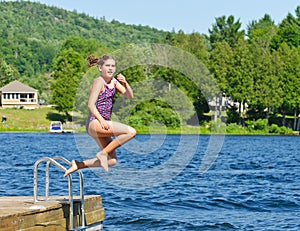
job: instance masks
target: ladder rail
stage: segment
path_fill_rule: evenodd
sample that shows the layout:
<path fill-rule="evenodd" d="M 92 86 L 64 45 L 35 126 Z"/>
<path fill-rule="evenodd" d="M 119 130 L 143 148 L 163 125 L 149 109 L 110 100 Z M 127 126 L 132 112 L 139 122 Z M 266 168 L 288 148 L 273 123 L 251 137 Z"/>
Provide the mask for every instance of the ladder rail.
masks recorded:
<path fill-rule="evenodd" d="M 66 170 L 66 168 L 53 159 L 48 157 L 45 157 L 35 162 L 34 169 L 34 201 L 36 202 L 40 201 L 38 199 L 37 191 L 38 193 L 37 186 L 38 186 L 37 181 L 37 173 L 38 167 L 41 163 L 45 161 L 50 162 L 52 163 L 60 169 L 65 172 Z"/>
<path fill-rule="evenodd" d="M 66 168 L 60 164 L 55 160 L 53 158 L 45 157 L 37 161 L 36 162 L 34 165 L 34 202 L 40 202 L 40 200 L 38 200 L 38 195 L 37 173 L 38 167 L 42 162 L 47 161 L 47 163 L 51 163 L 53 164 L 60 169 L 65 172 L 66 170 Z M 74 213 L 73 215 L 74 207 L 73 202 L 72 183 L 72 179 L 71 175 L 68 175 L 68 187 L 70 208 L 70 216 L 71 230 L 74 230 Z M 48 165 L 48 169 L 49 171 L 49 167 Z M 47 173 L 46 174 L 47 176 Z M 49 174 L 48 175 L 49 177 Z M 49 181 L 48 182 L 49 184 Z"/>
<path fill-rule="evenodd" d="M 83 175 L 81 171 L 79 170 L 77 170 L 78 176 L 79 174 L 80 186 L 80 191 L 81 211 L 82 223 L 82 227 L 85 227 L 85 218 L 84 203 L 84 199 L 83 182 Z M 55 156 L 51 158 L 55 160 L 59 160 L 63 162 L 69 166 L 71 166 L 71 162 L 64 158 L 59 156 Z M 46 179 L 46 185 L 48 182 L 48 186 L 47 184 L 46 188 L 48 191 L 46 191 L 46 195 L 48 195 L 47 199 L 49 197 L 49 180 L 47 181 Z M 48 166 L 48 169 L 51 162 L 49 162 L 48 161 L 46 169 Z M 48 177 L 49 179 L 49 175 L 48 173 Z"/>

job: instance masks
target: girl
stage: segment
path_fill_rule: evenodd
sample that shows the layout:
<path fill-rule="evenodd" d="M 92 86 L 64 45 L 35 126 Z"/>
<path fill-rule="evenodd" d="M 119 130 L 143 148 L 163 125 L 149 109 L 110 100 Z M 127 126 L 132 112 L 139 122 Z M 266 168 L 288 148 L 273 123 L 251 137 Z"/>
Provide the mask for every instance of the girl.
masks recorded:
<path fill-rule="evenodd" d="M 112 108 L 113 98 L 117 90 L 119 92 L 127 98 L 132 99 L 133 97 L 133 92 L 125 77 L 121 74 L 117 74 L 117 79 L 114 78 L 114 74 L 116 70 L 116 63 L 113 57 L 109 55 L 105 55 L 100 58 L 97 58 L 90 54 L 88 57 L 89 62 L 89 66 L 97 66 L 101 74 L 101 75 L 92 82 L 88 104 L 89 114 L 86 123 L 86 129 L 88 134 L 93 137 L 102 150 L 97 154 L 95 158 L 86 160 L 82 162 L 76 160 L 72 160 L 70 168 L 65 172 L 64 177 L 65 177 L 79 169 L 91 167 L 101 167 L 108 173 L 108 166 L 113 166 L 117 164 L 116 149 L 131 139 L 136 135 L 135 129 L 122 123 L 111 121 L 110 118 Z M 111 139 L 113 135 L 116 139 Z"/>

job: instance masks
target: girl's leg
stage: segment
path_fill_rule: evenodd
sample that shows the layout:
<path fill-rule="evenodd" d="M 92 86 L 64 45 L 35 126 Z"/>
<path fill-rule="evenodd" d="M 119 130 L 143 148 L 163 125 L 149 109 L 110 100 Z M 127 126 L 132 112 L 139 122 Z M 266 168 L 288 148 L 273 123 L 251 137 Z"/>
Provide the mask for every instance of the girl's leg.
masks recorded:
<path fill-rule="evenodd" d="M 110 137 L 106 137 L 102 138 L 97 137 L 99 138 L 95 138 L 95 140 L 100 148 L 103 149 L 111 142 L 114 140 Z M 108 153 L 108 166 L 113 166 L 117 164 L 117 160 L 116 151 L 114 150 Z"/>
<path fill-rule="evenodd" d="M 88 129 L 88 134 L 94 138 L 98 144 L 99 144 L 97 140 L 100 138 L 104 138 L 115 136 L 115 139 L 109 142 L 107 146 L 102 149 L 106 153 L 110 153 L 120 146 L 122 145 L 131 139 L 136 135 L 136 133 L 135 129 L 127 125 L 118 122 L 110 121 L 109 120 L 110 125 L 110 129 L 106 130 L 102 128 L 100 124 L 97 120 L 92 120 L 94 121 L 91 121 L 89 126 Z"/>
<path fill-rule="evenodd" d="M 133 138 L 136 134 L 136 133 L 135 129 L 122 123 L 110 121 L 110 129 L 106 130 L 102 129 L 99 123 L 94 124 L 94 126 L 90 126 L 89 129 L 89 134 L 95 138 L 96 140 L 98 137 L 109 136 L 115 136 L 115 139 L 111 140 L 96 156 L 100 161 L 102 166 L 105 171 L 108 171 L 108 154 L 111 153 L 115 152 L 116 149 Z"/>
<path fill-rule="evenodd" d="M 136 135 L 136 133 L 135 129 L 131 127 L 121 123 L 111 121 L 110 124 L 111 128 L 107 131 L 116 138 L 112 140 L 102 149 L 102 151 L 97 154 L 97 157 L 100 161 L 105 171 L 108 171 L 108 167 L 109 165 L 107 161 L 107 157 L 109 153 L 113 153 L 119 147 L 127 142 L 131 139 Z M 100 135 L 102 134 L 98 134 L 98 138 Z"/>
<path fill-rule="evenodd" d="M 88 159 L 81 162 L 76 160 L 72 160 L 70 168 L 65 172 L 64 177 L 65 177 L 74 172 L 80 169 L 96 167 L 103 167 L 100 160 L 97 158 L 90 158 L 92 159 Z M 106 161 L 109 166 L 112 163 L 116 163 L 116 161 L 112 159 L 109 159 L 108 161 L 108 157 L 106 157 Z"/>
<path fill-rule="evenodd" d="M 103 150 L 97 154 L 96 158 L 86 160 L 82 162 L 72 161 L 72 165 L 69 170 L 67 170 L 64 176 L 66 176 L 73 172 L 77 171 L 79 169 L 90 167 L 102 167 L 107 173 L 109 165 L 110 166 L 117 164 L 115 149 L 119 147 L 134 137 L 136 133 L 135 129 L 131 127 L 121 123 L 110 121 L 111 128 L 107 130 L 103 129 L 100 124 L 97 120 L 94 120 L 89 123 L 88 133 L 95 139 L 97 143 Z M 111 139 L 111 136 L 115 136 L 115 139 Z"/>

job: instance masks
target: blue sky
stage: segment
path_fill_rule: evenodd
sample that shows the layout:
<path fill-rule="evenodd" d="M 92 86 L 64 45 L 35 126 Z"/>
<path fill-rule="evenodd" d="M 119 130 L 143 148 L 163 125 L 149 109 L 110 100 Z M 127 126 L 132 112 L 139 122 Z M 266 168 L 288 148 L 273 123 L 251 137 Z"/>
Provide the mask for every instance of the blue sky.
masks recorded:
<path fill-rule="evenodd" d="M 263 17 L 265 13 L 269 14 L 276 24 L 277 24 L 291 12 L 294 16 L 296 7 L 300 5 L 300 0 L 143 0 L 113 0 L 107 1 L 99 0 L 31 0 L 52 6 L 56 6 L 70 11 L 77 10 L 77 12 L 83 12 L 89 15 L 97 18 L 104 17 L 108 22 L 114 19 L 126 24 L 145 25 L 167 31 L 175 30 L 176 32 L 180 29 L 186 33 L 197 32 L 207 34 L 209 29 L 215 21 L 216 17 L 233 15 L 236 19 L 240 19 L 244 30 L 252 20 L 258 20 Z"/>

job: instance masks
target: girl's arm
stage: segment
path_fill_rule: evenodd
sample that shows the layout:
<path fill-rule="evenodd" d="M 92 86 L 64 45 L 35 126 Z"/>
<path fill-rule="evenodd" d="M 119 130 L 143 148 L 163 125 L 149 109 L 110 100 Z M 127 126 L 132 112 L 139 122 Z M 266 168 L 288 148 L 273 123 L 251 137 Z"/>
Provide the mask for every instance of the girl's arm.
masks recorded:
<path fill-rule="evenodd" d="M 127 98 L 130 99 L 132 99 L 134 97 L 133 92 L 130 86 L 126 80 L 126 79 L 122 74 L 118 74 L 117 77 L 118 81 L 119 81 L 123 84 L 121 84 L 118 82 L 116 86 L 116 89 Z"/>
<path fill-rule="evenodd" d="M 96 107 L 96 102 L 101 91 L 103 91 L 104 87 L 104 85 L 103 81 L 99 78 L 98 78 L 96 79 L 95 79 L 91 87 L 89 99 L 88 104 L 88 108 L 91 114 L 93 114 L 95 117 L 100 123 L 103 129 L 109 129 L 109 125 L 105 119 L 101 116 Z"/>

